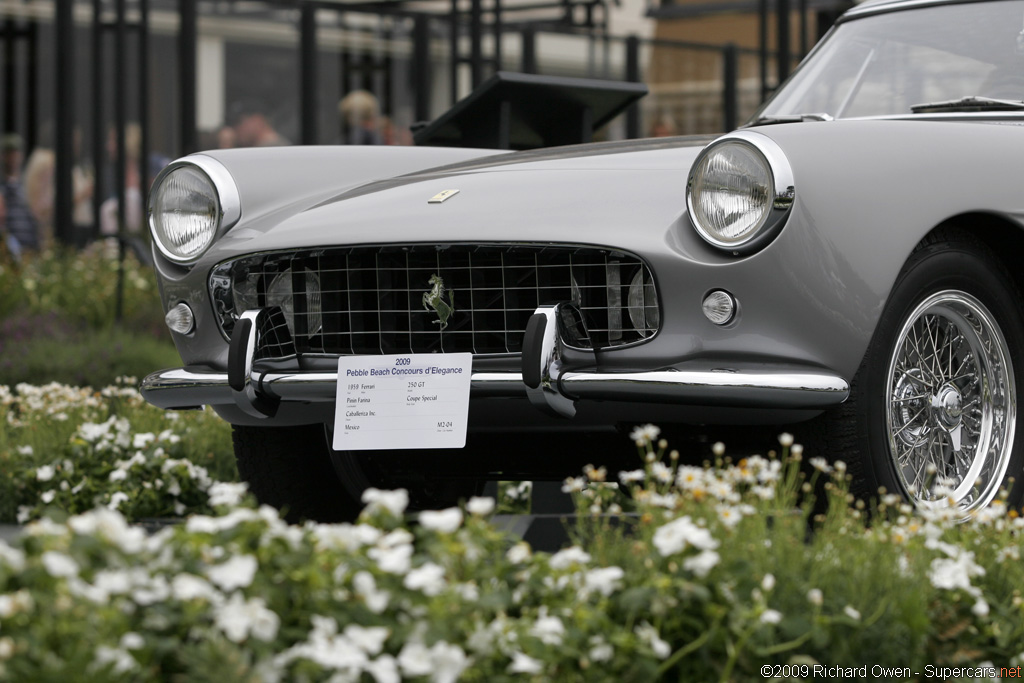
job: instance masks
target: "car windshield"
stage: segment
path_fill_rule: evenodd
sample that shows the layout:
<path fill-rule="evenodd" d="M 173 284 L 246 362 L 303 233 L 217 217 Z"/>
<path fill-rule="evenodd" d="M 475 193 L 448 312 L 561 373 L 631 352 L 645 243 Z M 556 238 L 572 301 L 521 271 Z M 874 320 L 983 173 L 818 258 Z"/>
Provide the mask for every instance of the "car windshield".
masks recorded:
<path fill-rule="evenodd" d="M 914 105 L 943 102 L 948 110 L 958 110 L 948 105 L 971 96 L 1004 100 L 1024 100 L 1024 1 L 1004 0 L 916 8 L 863 17 L 840 24 L 812 54 L 773 98 L 755 115 L 754 120 L 813 114 L 841 118 L 911 114 Z"/>

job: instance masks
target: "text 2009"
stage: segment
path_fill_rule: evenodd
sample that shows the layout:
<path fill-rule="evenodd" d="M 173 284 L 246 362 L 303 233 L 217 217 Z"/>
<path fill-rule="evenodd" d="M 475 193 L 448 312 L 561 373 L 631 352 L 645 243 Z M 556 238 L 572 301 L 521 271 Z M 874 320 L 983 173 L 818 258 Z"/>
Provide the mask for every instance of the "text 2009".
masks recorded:
<path fill-rule="evenodd" d="M 761 666 L 760 673 L 765 678 L 776 678 L 787 679 L 806 678 L 811 675 L 811 668 L 807 665 L 766 665 Z"/>
<path fill-rule="evenodd" d="M 411 358 L 400 358 L 402 357 L 396 359 L 395 366 L 406 366 L 411 365 Z"/>

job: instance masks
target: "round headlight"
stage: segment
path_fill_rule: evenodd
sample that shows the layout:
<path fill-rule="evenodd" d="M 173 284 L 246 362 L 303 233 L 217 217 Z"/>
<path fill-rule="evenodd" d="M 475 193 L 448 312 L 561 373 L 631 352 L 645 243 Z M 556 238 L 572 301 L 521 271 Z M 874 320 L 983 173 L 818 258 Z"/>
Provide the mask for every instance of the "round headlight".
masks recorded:
<path fill-rule="evenodd" d="M 209 157 L 195 156 L 171 165 L 158 177 L 150 198 L 149 209 L 150 228 L 157 247 L 164 256 L 179 263 L 190 263 L 196 260 L 210 247 L 221 228 L 228 227 L 236 221 L 240 214 L 237 191 L 227 171 L 220 163 Z"/>
<path fill-rule="evenodd" d="M 794 193 L 791 170 L 780 148 L 764 136 L 742 132 L 733 134 L 712 144 L 701 153 L 690 172 L 687 188 L 687 204 L 691 219 L 699 234 L 709 243 L 719 248 L 735 251 L 761 244 L 760 236 L 773 234 L 773 230 L 779 228 L 793 201 Z"/>
<path fill-rule="evenodd" d="M 289 268 L 276 276 L 267 291 L 267 304 L 271 306 L 280 306 L 291 334 L 295 334 L 296 328 L 292 270 Z M 306 334 L 310 335 L 318 332 L 322 325 L 321 290 L 319 279 L 315 273 L 307 268 L 304 273 L 305 291 L 305 311 Z"/>

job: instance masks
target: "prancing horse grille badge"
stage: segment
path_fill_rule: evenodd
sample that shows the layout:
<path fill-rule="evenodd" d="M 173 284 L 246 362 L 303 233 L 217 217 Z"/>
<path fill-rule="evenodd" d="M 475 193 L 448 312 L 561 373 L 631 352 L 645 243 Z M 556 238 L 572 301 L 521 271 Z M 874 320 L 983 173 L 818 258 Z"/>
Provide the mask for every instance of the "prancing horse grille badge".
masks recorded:
<path fill-rule="evenodd" d="M 459 189 L 448 189 L 440 192 L 432 197 L 428 201 L 429 204 L 437 204 L 442 203 L 453 196 L 459 193 Z"/>

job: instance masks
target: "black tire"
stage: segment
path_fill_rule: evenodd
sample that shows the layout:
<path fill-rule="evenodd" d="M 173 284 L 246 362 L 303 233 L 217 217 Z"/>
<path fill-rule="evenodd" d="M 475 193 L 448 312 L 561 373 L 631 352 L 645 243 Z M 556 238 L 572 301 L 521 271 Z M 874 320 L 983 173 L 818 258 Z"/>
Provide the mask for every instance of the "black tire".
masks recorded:
<path fill-rule="evenodd" d="M 259 502 L 283 510 L 287 521 L 295 523 L 306 519 L 322 522 L 348 521 L 355 518 L 361 508 L 361 502 L 342 487 L 336 476 L 327 450 L 323 427 L 319 425 L 292 427 L 255 427 L 234 425 L 233 430 L 233 444 L 239 473 Z"/>
<path fill-rule="evenodd" d="M 866 499 L 878 496 L 881 487 L 919 505 L 937 497 L 932 488 L 941 478 L 954 482 L 955 502 L 967 513 L 990 503 L 1003 487 L 1011 488 L 1008 503 L 1018 507 L 1024 492 L 1020 474 L 1024 468 L 1024 443 L 1015 408 L 1017 390 L 1024 371 L 1024 325 L 1021 321 L 1019 292 L 1012 276 L 986 245 L 967 233 L 945 228 L 927 237 L 912 254 L 895 283 L 861 365 L 852 381 L 850 397 L 843 405 L 826 413 L 812 425 L 809 444 L 826 457 L 847 462 L 855 496 Z M 985 377 L 989 392 L 981 390 L 980 375 Z M 978 416 L 989 411 L 989 427 Z"/>
<path fill-rule="evenodd" d="M 352 521 L 362 509 L 362 494 L 368 488 L 392 489 L 405 488 L 410 496 L 410 511 L 450 507 L 483 491 L 485 478 L 468 467 L 473 454 L 447 451 L 399 451 L 335 452 L 330 446 L 327 432 L 322 425 L 291 427 L 252 427 L 235 425 L 233 429 L 233 442 L 239 474 L 259 501 L 285 511 L 285 519 L 290 522 L 309 520 L 324 522 Z"/>

